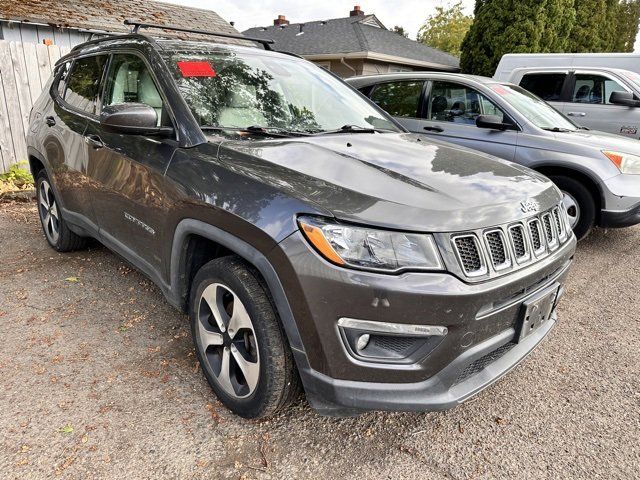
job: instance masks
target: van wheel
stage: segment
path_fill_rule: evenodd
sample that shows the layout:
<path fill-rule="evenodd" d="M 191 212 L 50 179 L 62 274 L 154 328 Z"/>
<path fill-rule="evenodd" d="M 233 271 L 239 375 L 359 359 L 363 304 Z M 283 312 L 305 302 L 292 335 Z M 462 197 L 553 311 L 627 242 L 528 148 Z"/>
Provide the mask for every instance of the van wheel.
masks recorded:
<path fill-rule="evenodd" d="M 292 355 L 272 304 L 256 273 L 240 257 L 228 256 L 211 261 L 202 267 L 195 276 L 190 297 L 190 317 L 193 337 L 200 365 L 210 385 L 222 403 L 239 416 L 246 418 L 256 418 L 268 416 L 285 407 L 296 397 L 299 391 L 297 374 Z"/>
<path fill-rule="evenodd" d="M 590 232 L 595 223 L 596 215 L 596 206 L 592 195 L 588 189 L 580 182 L 572 178 L 561 175 L 553 175 L 548 177 L 556 184 L 563 194 L 563 203 L 567 210 L 570 224 L 578 240 L 585 238 Z"/>
<path fill-rule="evenodd" d="M 76 234 L 70 230 L 62 216 L 59 204 L 52 189 L 50 181 L 43 170 L 37 175 L 36 182 L 36 188 L 39 216 L 44 234 L 50 246 L 59 252 L 67 252 L 80 249 L 86 247 L 86 239 Z"/>

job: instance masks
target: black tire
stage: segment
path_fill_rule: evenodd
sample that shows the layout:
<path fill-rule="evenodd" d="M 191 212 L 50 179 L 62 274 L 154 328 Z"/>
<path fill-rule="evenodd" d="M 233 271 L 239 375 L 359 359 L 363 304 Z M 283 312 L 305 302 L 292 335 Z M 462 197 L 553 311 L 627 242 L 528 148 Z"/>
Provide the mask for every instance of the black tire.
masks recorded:
<path fill-rule="evenodd" d="M 578 204 L 579 210 L 577 222 L 572 229 L 578 240 L 581 240 L 589 234 L 595 224 L 596 216 L 596 202 L 588 188 L 581 182 L 570 177 L 562 175 L 551 175 L 549 177 L 561 191 L 568 193 Z"/>
<path fill-rule="evenodd" d="M 193 280 L 190 297 L 189 310 L 193 339 L 200 365 L 211 387 L 223 404 L 237 415 L 246 418 L 257 418 L 269 416 L 289 405 L 300 393 L 299 378 L 295 368 L 293 356 L 268 293 L 255 270 L 237 256 L 227 256 L 209 262 L 200 269 Z M 244 342 L 257 351 L 253 353 L 257 358 L 257 370 L 259 374 L 253 392 L 249 386 L 247 396 L 241 397 L 234 391 L 230 395 L 218 379 L 215 370 L 219 367 L 218 375 L 222 378 L 222 359 L 214 363 L 215 358 L 221 358 L 222 352 L 229 343 L 237 342 L 240 335 L 236 335 L 235 341 L 228 337 L 234 332 L 230 327 L 232 322 L 228 319 L 227 330 L 219 329 L 209 307 L 210 301 L 203 300 L 203 292 L 208 288 L 220 289 L 224 295 L 231 294 L 231 306 L 222 307 L 222 316 L 226 310 L 231 317 L 235 312 L 235 302 L 239 299 L 249 317 L 253 330 L 249 332 L 245 330 Z M 226 335 L 224 345 L 203 346 L 201 329 L 204 323 L 215 335 Z M 243 384 L 243 371 L 231 354 L 231 369 L 235 376 L 236 386 Z"/>
<path fill-rule="evenodd" d="M 70 230 L 66 222 L 62 217 L 62 213 L 59 204 L 51 187 L 51 183 L 45 171 L 43 169 L 36 177 L 36 188 L 38 212 L 44 234 L 50 246 L 59 252 L 68 252 L 81 249 L 85 247 L 87 243 L 87 239 L 76 234 Z M 57 219 L 53 215 L 52 204 L 55 208 Z M 51 220 L 46 221 L 47 217 Z"/>

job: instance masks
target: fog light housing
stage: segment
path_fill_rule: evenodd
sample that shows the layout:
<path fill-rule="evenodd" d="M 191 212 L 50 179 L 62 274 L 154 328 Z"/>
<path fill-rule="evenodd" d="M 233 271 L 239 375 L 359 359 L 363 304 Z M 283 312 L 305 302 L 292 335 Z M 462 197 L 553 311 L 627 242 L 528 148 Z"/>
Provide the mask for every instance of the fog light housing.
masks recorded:
<path fill-rule="evenodd" d="M 389 363 L 410 364 L 415 363 L 429 354 L 440 344 L 448 332 L 446 327 L 436 326 L 399 324 L 342 318 L 338 322 L 338 328 L 342 339 L 349 354 L 358 360 L 374 363 Z"/>

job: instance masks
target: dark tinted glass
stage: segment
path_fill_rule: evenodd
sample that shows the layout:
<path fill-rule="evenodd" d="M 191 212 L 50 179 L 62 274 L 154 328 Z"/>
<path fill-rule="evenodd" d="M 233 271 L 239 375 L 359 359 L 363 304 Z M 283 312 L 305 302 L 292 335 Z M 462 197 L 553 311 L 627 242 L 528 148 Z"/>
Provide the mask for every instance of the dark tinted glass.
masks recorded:
<path fill-rule="evenodd" d="M 370 97 L 372 101 L 393 116 L 402 117 L 419 117 L 418 113 L 419 103 L 423 88 L 423 82 L 404 82 L 386 83 L 377 85 Z"/>
<path fill-rule="evenodd" d="M 564 82 L 566 77 L 566 73 L 541 73 L 537 74 L 528 74 L 523 77 L 520 83 L 520 86 L 529 91 L 546 101 L 561 101 L 561 95 Z"/>
<path fill-rule="evenodd" d="M 98 94 L 103 71 L 107 58 L 106 54 L 97 56 L 86 57 L 75 61 L 67 80 L 66 90 L 64 96 L 65 101 L 75 108 L 79 109 L 91 114 L 95 114 Z"/>

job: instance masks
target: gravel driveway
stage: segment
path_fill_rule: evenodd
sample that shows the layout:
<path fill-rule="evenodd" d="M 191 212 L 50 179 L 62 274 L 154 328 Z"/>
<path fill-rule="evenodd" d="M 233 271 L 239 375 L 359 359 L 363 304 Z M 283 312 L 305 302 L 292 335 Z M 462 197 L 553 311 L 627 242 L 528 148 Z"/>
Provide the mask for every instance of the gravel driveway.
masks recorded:
<path fill-rule="evenodd" d="M 594 232 L 579 248 L 555 331 L 523 364 L 474 399 L 450 412 L 424 414 L 368 413 L 356 418 L 337 419 L 320 417 L 301 399 L 292 409 L 270 420 L 252 423 L 233 416 L 217 403 L 196 364 L 186 317 L 171 309 L 153 284 L 101 246 L 70 254 L 58 254 L 47 246 L 36 219 L 35 203 L 0 204 L 0 478 L 243 478 L 247 479 L 330 478 L 348 479 L 507 478 L 636 478 L 640 469 L 640 300 L 638 293 L 640 266 L 640 228 Z"/>

